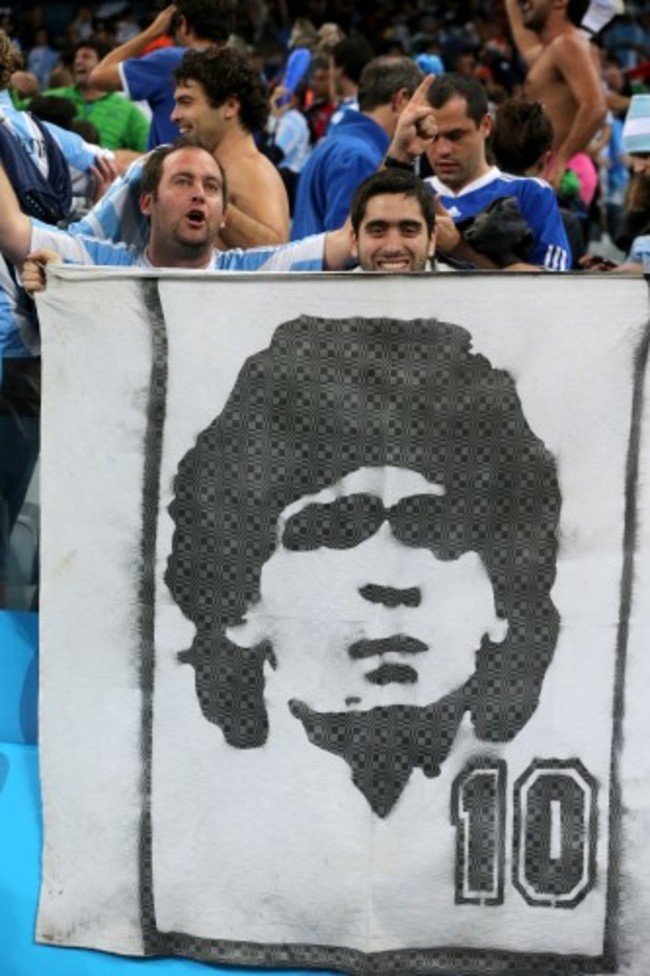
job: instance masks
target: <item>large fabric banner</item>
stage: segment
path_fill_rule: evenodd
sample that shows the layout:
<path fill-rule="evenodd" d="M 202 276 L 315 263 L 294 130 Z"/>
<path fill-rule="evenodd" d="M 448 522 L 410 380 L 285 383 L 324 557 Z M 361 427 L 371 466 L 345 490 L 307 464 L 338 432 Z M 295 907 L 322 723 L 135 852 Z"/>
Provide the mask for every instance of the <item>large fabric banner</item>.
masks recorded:
<path fill-rule="evenodd" d="M 650 962 L 646 930 L 650 897 L 648 709 L 650 610 L 648 409 L 644 398 L 649 319 L 647 285 L 643 280 L 508 274 L 388 277 L 370 275 L 264 276 L 62 270 L 55 274 L 39 307 L 44 336 L 41 756 L 45 842 L 37 937 L 44 942 L 138 955 L 168 954 L 235 965 L 335 970 L 353 974 L 647 973 Z"/>

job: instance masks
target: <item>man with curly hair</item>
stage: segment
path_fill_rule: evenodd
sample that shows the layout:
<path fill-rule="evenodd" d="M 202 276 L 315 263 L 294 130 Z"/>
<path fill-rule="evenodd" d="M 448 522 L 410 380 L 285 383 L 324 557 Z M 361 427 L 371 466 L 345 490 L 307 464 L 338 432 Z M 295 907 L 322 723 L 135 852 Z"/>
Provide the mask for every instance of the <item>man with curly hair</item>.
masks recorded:
<path fill-rule="evenodd" d="M 171 120 L 171 113 L 174 107 L 174 90 L 173 73 L 187 49 L 204 50 L 212 46 L 220 47 L 227 43 L 232 27 L 232 5 L 226 0 L 179 0 L 161 11 L 151 24 L 139 34 L 106 54 L 93 70 L 90 79 L 93 86 L 102 91 L 122 91 L 134 101 L 147 101 L 152 111 L 152 123 L 149 140 L 149 147 L 174 140 L 179 134 L 178 128 Z M 165 37 L 173 36 L 176 42 L 175 46 L 159 46 Z"/>
<path fill-rule="evenodd" d="M 231 47 L 218 52 L 188 52 L 174 74 L 176 82 L 175 105 L 172 118 L 178 125 L 182 134 L 194 135 L 213 148 L 214 154 L 225 171 L 229 187 L 231 208 L 221 238 L 226 247 L 250 247 L 286 242 L 289 234 L 289 209 L 287 193 L 278 171 L 271 161 L 258 150 L 253 134 L 265 128 L 269 112 L 268 92 L 256 69 L 246 55 Z"/>

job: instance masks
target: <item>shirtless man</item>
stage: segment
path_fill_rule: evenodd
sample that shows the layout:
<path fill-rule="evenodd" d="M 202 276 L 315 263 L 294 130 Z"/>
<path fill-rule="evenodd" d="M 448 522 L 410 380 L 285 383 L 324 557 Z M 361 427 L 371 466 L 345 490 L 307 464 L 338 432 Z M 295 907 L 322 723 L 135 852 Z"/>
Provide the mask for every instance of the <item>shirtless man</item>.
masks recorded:
<path fill-rule="evenodd" d="M 506 0 L 506 6 L 514 41 L 528 68 L 525 94 L 542 102 L 554 128 L 553 155 L 545 175 L 549 182 L 557 188 L 570 159 L 585 149 L 603 122 L 606 114 L 605 98 L 588 40 L 577 28 L 589 5 L 588 0 Z"/>
<path fill-rule="evenodd" d="M 176 80 L 175 107 L 171 117 L 182 133 L 195 135 L 213 148 L 214 155 L 225 170 L 229 189 L 229 205 L 227 221 L 219 236 L 224 247 L 248 247 L 270 245 L 286 242 L 289 236 L 289 206 L 285 187 L 276 167 L 258 150 L 252 134 L 266 125 L 269 109 L 267 92 L 254 67 L 246 56 L 233 48 L 226 48 L 220 51 L 188 51 L 174 74 Z"/>

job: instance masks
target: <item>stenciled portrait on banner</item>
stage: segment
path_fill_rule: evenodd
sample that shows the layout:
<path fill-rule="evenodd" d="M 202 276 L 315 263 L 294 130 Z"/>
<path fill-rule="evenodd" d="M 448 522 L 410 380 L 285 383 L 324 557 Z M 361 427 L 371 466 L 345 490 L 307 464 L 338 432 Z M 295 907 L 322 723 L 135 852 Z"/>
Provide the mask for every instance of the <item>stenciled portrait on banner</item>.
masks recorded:
<path fill-rule="evenodd" d="M 505 906 L 514 889 L 524 905 L 578 907 L 593 889 L 596 877 L 598 780 L 575 754 L 550 756 L 538 740 L 515 777 L 502 756 L 535 716 L 553 660 L 562 622 L 554 598 L 562 504 L 557 459 L 530 423 L 512 375 L 473 348 L 469 330 L 440 320 L 299 317 L 277 326 L 268 346 L 245 359 L 224 405 L 177 464 L 169 509 L 174 531 L 164 581 L 195 632 L 189 646 L 177 648 L 176 669 L 186 687 L 190 673 L 202 742 L 212 741 L 221 807 L 216 817 L 238 856 L 209 854 L 238 898 L 266 900 L 265 872 L 276 880 L 275 908 L 257 931 L 259 940 L 294 909 L 288 930 L 298 944 L 325 943 L 351 927 L 368 898 L 363 862 L 376 887 L 369 899 L 381 920 L 401 901 L 396 944 L 380 938 L 379 948 L 449 945 L 443 933 L 456 906 Z M 406 852 L 403 838 L 428 824 L 434 837 Z M 444 891 L 424 897 L 407 889 L 425 870 L 427 887 Z M 436 903 L 437 919 L 426 943 L 413 934 L 429 929 L 427 903 Z M 373 851 L 399 843 L 399 864 Z M 196 919 L 188 929 L 200 941 L 209 931 Z M 255 881 L 241 883 L 240 857 Z M 233 796 L 244 797 L 247 810 L 237 812 Z M 244 934 L 235 909 L 232 933 Z M 303 897 L 311 878 L 320 892 Z"/>
<path fill-rule="evenodd" d="M 291 714 L 297 734 L 350 764 L 352 779 L 378 817 L 388 816 L 415 768 L 435 778 L 468 711 L 479 740 L 510 741 L 534 712 L 555 646 L 560 621 L 550 595 L 555 573 L 560 496 L 554 459 L 528 426 L 511 377 L 470 351 L 470 335 L 462 328 L 444 323 L 372 320 L 320 321 L 305 319 L 278 328 L 270 347 L 247 361 L 223 410 L 180 464 L 171 512 L 176 528 L 167 579 L 173 597 L 198 629 L 194 645 L 179 658 L 195 666 L 197 695 L 205 718 L 219 727 L 228 745 L 241 749 L 262 748 L 270 734 L 267 700 Z"/>

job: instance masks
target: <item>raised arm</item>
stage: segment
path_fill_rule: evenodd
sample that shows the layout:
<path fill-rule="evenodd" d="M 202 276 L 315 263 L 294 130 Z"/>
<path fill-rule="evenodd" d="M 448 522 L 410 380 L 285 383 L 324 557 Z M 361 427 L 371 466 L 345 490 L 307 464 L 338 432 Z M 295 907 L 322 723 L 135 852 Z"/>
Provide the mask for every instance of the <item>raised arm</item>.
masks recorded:
<path fill-rule="evenodd" d="M 553 168 L 546 176 L 550 183 L 557 187 L 568 162 L 576 153 L 586 151 L 590 142 L 606 118 L 606 100 L 587 41 L 580 37 L 572 34 L 566 34 L 553 41 L 556 66 L 571 91 L 577 107 L 571 126 L 564 140 L 555 150 Z"/>
<path fill-rule="evenodd" d="M 30 249 L 32 225 L 29 217 L 22 213 L 15 193 L 6 174 L 4 167 L 0 165 L 0 251 L 12 263 L 21 267 Z"/>
<path fill-rule="evenodd" d="M 170 33 L 173 17 L 176 11 L 175 5 L 171 4 L 163 10 L 148 27 L 139 34 L 109 52 L 92 71 L 90 78 L 90 83 L 97 88 L 104 91 L 119 91 L 123 89 L 123 83 L 120 71 L 120 65 L 126 60 L 139 57 L 152 42 L 165 35 Z"/>
<path fill-rule="evenodd" d="M 520 55 L 528 67 L 534 63 L 542 52 L 543 47 L 535 33 L 524 26 L 521 12 L 518 0 L 506 0 L 505 4 L 513 39 Z"/>

